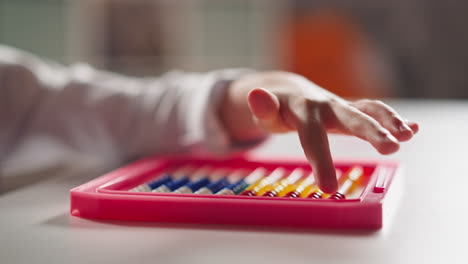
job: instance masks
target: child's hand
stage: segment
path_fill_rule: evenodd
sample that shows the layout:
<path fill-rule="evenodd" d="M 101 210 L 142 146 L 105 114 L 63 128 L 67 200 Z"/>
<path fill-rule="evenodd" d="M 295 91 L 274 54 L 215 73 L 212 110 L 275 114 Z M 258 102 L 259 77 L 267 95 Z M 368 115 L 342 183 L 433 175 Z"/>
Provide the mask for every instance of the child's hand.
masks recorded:
<path fill-rule="evenodd" d="M 385 154 L 393 153 L 399 149 L 399 142 L 409 140 L 418 130 L 418 124 L 402 119 L 392 108 L 379 101 L 365 100 L 349 102 L 321 88 L 302 77 L 294 74 L 282 72 L 270 72 L 253 74 L 235 82 L 230 88 L 222 109 L 222 118 L 225 124 L 234 140 L 245 140 L 261 133 L 261 129 L 274 133 L 297 131 L 305 154 L 313 168 L 319 185 L 324 192 L 331 193 L 337 190 L 337 181 L 328 143 L 327 132 L 339 133 L 356 136 L 371 143 L 380 153 Z"/>

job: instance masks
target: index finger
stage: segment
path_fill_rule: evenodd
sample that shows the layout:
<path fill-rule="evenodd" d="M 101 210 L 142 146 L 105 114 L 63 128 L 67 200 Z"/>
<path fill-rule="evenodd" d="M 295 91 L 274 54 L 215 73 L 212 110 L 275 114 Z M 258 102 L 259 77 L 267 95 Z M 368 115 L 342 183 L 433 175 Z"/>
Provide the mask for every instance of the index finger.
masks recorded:
<path fill-rule="evenodd" d="M 332 193 L 336 191 L 338 187 L 335 168 L 332 159 L 326 130 L 320 120 L 307 120 L 306 122 L 295 125 L 300 139 L 301 145 L 307 158 L 313 169 L 316 180 L 320 189 L 326 193 Z"/>

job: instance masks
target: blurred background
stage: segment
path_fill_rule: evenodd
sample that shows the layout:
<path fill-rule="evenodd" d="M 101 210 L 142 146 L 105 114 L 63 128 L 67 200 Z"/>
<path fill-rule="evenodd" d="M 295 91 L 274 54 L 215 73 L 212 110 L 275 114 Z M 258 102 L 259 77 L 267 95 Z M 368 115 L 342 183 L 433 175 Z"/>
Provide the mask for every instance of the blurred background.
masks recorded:
<path fill-rule="evenodd" d="M 153 76 L 174 69 L 193 71 L 206 71 L 229 67 L 246 67 L 262 70 L 275 69 L 288 70 L 302 74 L 331 91 L 348 97 L 468 98 L 468 15 L 468 2 L 455 0 L 440 1 L 432 0 L 355 0 L 351 1 L 319 0 L 100 0 L 0 0 L 0 43 L 16 47 L 62 63 L 87 62 L 99 68 L 136 76 Z"/>

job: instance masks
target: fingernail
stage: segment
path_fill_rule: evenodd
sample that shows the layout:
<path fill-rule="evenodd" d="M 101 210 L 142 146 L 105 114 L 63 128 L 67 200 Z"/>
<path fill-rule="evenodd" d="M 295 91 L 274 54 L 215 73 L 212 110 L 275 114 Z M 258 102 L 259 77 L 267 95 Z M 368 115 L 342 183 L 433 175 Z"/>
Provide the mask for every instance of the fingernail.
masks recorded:
<path fill-rule="evenodd" d="M 405 123 L 404 123 L 400 125 L 399 129 L 401 132 L 412 131 L 410 127 Z"/>

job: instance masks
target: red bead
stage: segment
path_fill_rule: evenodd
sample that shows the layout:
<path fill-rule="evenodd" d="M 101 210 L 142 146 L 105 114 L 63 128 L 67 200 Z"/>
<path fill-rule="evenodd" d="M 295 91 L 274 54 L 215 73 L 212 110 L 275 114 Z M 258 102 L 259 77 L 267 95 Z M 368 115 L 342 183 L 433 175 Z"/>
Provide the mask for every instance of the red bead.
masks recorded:
<path fill-rule="evenodd" d="M 273 191 L 269 191 L 263 194 L 263 196 L 268 197 L 276 197 L 278 193 L 277 192 L 272 190 Z"/>
<path fill-rule="evenodd" d="M 283 197 L 295 198 L 299 198 L 300 197 L 300 193 L 296 191 L 293 191 L 288 193 Z"/>
<path fill-rule="evenodd" d="M 329 199 L 341 200 L 346 198 L 344 194 L 337 192 L 338 193 L 334 193 L 332 196 L 331 195 Z"/>
<path fill-rule="evenodd" d="M 320 199 L 322 198 L 322 194 L 315 192 L 311 194 L 306 198 L 316 199 Z"/>
<path fill-rule="evenodd" d="M 243 192 L 239 195 L 254 196 L 257 194 L 255 192 L 251 190 L 248 190 Z"/>

